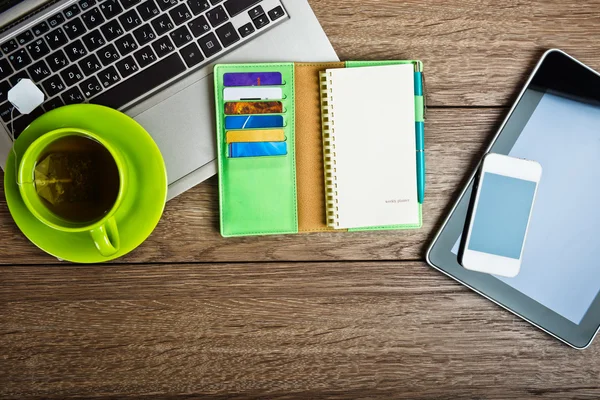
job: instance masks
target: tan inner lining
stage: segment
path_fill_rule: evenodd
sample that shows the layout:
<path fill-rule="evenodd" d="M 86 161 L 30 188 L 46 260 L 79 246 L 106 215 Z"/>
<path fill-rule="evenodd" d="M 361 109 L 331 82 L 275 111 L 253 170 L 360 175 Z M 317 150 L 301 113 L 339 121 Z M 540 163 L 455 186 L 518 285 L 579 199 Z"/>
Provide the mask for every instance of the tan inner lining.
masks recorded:
<path fill-rule="evenodd" d="M 326 225 L 326 206 L 322 144 L 320 91 L 319 72 L 329 68 L 344 68 L 346 63 L 339 62 L 335 63 L 295 63 L 295 125 L 296 166 L 297 184 L 298 216 L 299 232 L 336 231 Z"/>

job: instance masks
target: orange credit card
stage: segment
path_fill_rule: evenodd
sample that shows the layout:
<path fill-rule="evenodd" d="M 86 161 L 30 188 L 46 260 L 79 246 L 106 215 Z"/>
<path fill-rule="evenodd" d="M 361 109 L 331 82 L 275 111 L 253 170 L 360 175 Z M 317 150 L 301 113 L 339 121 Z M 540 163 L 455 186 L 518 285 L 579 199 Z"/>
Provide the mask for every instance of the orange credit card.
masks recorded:
<path fill-rule="evenodd" d="M 259 114 L 275 114 L 283 112 L 283 106 L 281 102 L 271 102 L 267 101 L 265 102 L 231 102 L 225 104 L 225 115 Z"/>

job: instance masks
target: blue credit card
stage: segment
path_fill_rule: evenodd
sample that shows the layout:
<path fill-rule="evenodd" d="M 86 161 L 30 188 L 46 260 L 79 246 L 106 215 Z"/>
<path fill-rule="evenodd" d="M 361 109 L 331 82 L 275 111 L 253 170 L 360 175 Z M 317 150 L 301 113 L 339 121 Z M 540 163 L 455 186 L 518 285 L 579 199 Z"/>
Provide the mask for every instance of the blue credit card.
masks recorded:
<path fill-rule="evenodd" d="M 287 142 L 265 142 L 247 143 L 243 143 L 231 143 L 229 146 L 229 157 L 232 158 L 251 157 L 274 156 L 278 156 L 287 155 Z"/>
<path fill-rule="evenodd" d="M 269 128 L 284 127 L 284 121 L 283 116 L 273 115 L 254 115 L 250 116 L 229 116 L 225 117 L 225 129 L 246 129 Z"/>

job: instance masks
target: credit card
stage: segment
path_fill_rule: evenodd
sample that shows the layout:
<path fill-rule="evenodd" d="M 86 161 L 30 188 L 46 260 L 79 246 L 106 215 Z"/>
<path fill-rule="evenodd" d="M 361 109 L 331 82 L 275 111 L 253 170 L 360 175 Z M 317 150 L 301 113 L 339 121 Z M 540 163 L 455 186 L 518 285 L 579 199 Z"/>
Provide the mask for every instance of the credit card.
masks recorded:
<path fill-rule="evenodd" d="M 260 142 L 258 143 L 231 143 L 229 146 L 229 154 L 230 158 L 276 156 L 287 155 L 287 142 Z"/>
<path fill-rule="evenodd" d="M 243 86 L 259 86 L 282 85 L 282 74 L 279 72 L 260 72 L 256 73 L 228 73 L 224 74 L 224 86 L 228 87 Z"/>
<path fill-rule="evenodd" d="M 256 115 L 252 116 L 231 116 L 225 117 L 225 129 L 245 129 L 268 128 L 284 127 L 284 121 L 283 116 L 277 115 Z"/>
<path fill-rule="evenodd" d="M 230 131 L 226 133 L 226 143 L 249 142 L 279 142 L 285 140 L 285 135 L 283 129 L 271 130 L 250 130 L 234 131 Z"/>
<path fill-rule="evenodd" d="M 224 101 L 233 101 L 240 100 L 244 101 L 261 100 L 279 100 L 283 98 L 283 93 L 282 88 L 278 87 L 229 87 L 224 89 Z"/>
<path fill-rule="evenodd" d="M 283 112 L 283 106 L 281 102 L 231 102 L 229 103 L 225 103 L 225 115 L 251 114 L 275 114 Z"/>

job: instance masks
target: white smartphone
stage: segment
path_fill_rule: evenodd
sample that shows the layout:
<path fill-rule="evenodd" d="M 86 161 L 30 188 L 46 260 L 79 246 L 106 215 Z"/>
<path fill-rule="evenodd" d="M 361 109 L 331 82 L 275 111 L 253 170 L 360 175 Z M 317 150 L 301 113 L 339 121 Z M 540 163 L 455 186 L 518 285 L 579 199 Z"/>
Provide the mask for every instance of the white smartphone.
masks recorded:
<path fill-rule="evenodd" d="M 527 234 L 539 183 L 542 175 L 542 166 L 537 162 L 496 154 L 489 154 L 485 156 L 474 187 L 468 214 L 459 254 L 459 262 L 465 269 L 507 277 L 514 277 L 519 273 Z"/>

